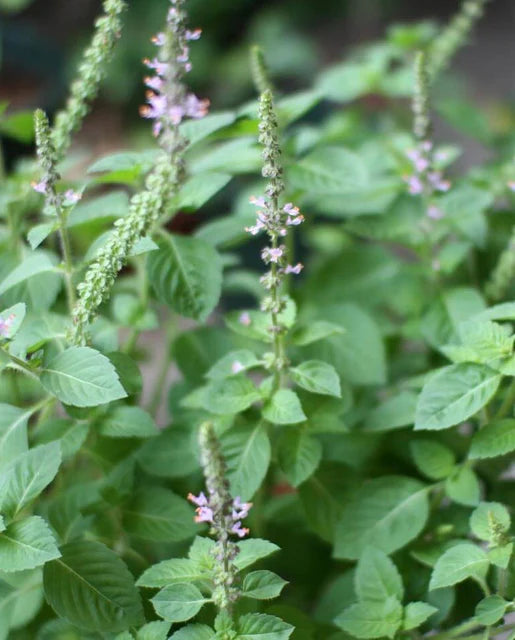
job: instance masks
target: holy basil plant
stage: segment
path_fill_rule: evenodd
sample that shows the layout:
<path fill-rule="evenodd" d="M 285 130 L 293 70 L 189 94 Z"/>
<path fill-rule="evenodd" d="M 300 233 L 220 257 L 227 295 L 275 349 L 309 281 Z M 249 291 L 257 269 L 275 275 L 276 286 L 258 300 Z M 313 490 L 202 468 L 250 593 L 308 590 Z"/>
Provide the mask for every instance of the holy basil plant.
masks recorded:
<path fill-rule="evenodd" d="M 488 113 L 474 106 L 460 83 L 444 81 L 454 53 L 465 43 L 488 0 L 466 0 L 446 27 L 426 23 L 390 28 L 385 39 L 362 47 L 313 79 L 312 87 L 286 95 L 275 89 L 265 61 L 277 53 L 252 48 L 250 68 L 260 98 L 219 112 L 189 90 L 190 47 L 202 34 L 187 25 L 186 0 L 163 0 L 164 24 L 146 61 L 147 102 L 140 114 L 151 122 L 153 144 L 92 159 L 81 178 L 69 150 L 105 75 L 123 24 L 124 0 L 106 0 L 63 109 L 51 120 L 37 109 L 33 129 L 25 114 L 0 113 L 2 135 L 36 142 L 37 159 L 20 161 L 0 186 L 0 640 L 331 640 L 391 638 L 486 639 L 511 632 L 515 593 L 512 521 L 515 438 L 515 235 L 515 141 L 513 104 Z M 431 124 L 435 113 L 452 127 L 489 148 L 488 160 L 467 170 L 453 166 L 462 150 L 435 137 Z"/>

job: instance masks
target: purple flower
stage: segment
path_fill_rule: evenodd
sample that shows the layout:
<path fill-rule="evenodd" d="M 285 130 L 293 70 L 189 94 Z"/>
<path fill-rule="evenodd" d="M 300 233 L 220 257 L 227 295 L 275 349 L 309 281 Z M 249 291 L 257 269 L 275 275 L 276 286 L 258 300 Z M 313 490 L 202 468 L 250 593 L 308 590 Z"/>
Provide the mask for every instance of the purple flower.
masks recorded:
<path fill-rule="evenodd" d="M 303 266 L 301 263 L 297 263 L 295 266 L 287 265 L 284 271 L 287 274 L 294 274 L 299 275 L 303 268 Z"/>
<path fill-rule="evenodd" d="M 508 187 L 510 190 L 515 192 L 515 181 L 512 181 L 508 182 Z"/>
<path fill-rule="evenodd" d="M 250 326 L 251 322 L 251 318 L 249 313 L 247 312 L 243 312 L 239 317 L 239 323 L 243 325 L 244 326 Z"/>
<path fill-rule="evenodd" d="M 427 209 L 426 213 L 429 218 L 434 220 L 438 220 L 444 217 L 444 215 L 443 211 L 436 206 L 434 205 L 429 205 Z"/>
<path fill-rule="evenodd" d="M 38 183 L 34 182 L 31 183 L 32 188 L 37 192 L 43 194 L 45 194 L 47 190 L 48 186 L 47 180 L 44 179 L 39 182 Z"/>
<path fill-rule="evenodd" d="M 266 207 L 267 205 L 265 198 L 262 196 L 259 197 L 251 196 L 249 200 L 250 203 L 258 207 Z"/>
<path fill-rule="evenodd" d="M 240 497 L 238 495 L 233 502 L 233 507 L 232 516 L 234 520 L 239 520 L 243 519 L 247 517 L 251 507 L 252 507 L 252 503 L 246 503 L 242 502 Z"/>
<path fill-rule="evenodd" d="M 231 532 L 237 535 L 241 538 L 245 537 L 249 533 L 249 529 L 241 526 L 241 522 L 237 521 L 231 528 Z"/>
<path fill-rule="evenodd" d="M 161 62 L 156 58 L 151 59 L 146 58 L 143 61 L 146 66 L 151 69 L 155 70 L 159 76 L 164 76 L 167 72 L 170 66 L 168 63 Z"/>
<path fill-rule="evenodd" d="M 163 80 L 158 76 L 156 76 L 152 77 L 148 76 L 144 78 L 145 85 L 154 91 L 160 91 L 163 85 Z"/>
<path fill-rule="evenodd" d="M 69 189 L 65 192 L 64 196 L 65 198 L 65 204 L 69 206 L 75 204 L 80 201 L 82 197 L 82 193 L 74 191 L 75 190 Z"/>
<path fill-rule="evenodd" d="M 420 178 L 415 175 L 413 175 L 406 178 L 406 181 L 408 185 L 408 189 L 409 193 L 413 195 L 418 195 L 424 192 L 424 186 Z"/>
<path fill-rule="evenodd" d="M 204 493 L 202 492 L 198 495 L 200 496 L 195 496 L 194 494 L 190 493 L 188 494 L 187 499 L 199 507 L 207 506 L 208 505 L 208 501 Z"/>
<path fill-rule="evenodd" d="M 185 35 L 186 40 L 189 41 L 193 41 L 197 40 L 201 37 L 202 31 L 202 30 L 198 28 L 194 30 L 186 30 Z"/>
<path fill-rule="evenodd" d="M 273 248 L 267 247 L 262 250 L 262 258 L 266 263 L 271 262 L 278 263 L 280 259 L 284 254 L 284 248 L 282 245 L 281 247 Z"/>
<path fill-rule="evenodd" d="M 304 216 L 300 213 L 298 216 L 292 217 L 289 216 L 286 221 L 286 225 L 291 226 L 296 226 L 301 224 L 304 220 Z"/>
<path fill-rule="evenodd" d="M 6 318 L 0 318 L 0 337 L 6 338 L 9 337 L 10 332 L 12 328 L 12 325 L 16 317 L 15 314 L 12 314 Z"/>
<path fill-rule="evenodd" d="M 164 33 L 160 32 L 151 38 L 152 43 L 159 47 L 163 46 L 164 45 L 166 41 L 166 37 Z"/>
<path fill-rule="evenodd" d="M 245 368 L 242 364 L 242 363 L 237 360 L 233 362 L 231 366 L 231 370 L 233 374 L 237 374 L 245 370 Z"/>

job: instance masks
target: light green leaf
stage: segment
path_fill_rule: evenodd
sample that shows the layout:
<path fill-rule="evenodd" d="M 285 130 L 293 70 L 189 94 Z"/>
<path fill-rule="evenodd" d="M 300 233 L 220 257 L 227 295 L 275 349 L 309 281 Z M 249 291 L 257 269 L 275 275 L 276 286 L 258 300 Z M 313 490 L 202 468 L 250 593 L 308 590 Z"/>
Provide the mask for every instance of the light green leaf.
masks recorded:
<path fill-rule="evenodd" d="M 343 508 L 335 534 L 335 543 L 334 554 L 336 558 L 358 559 L 366 546 L 373 546 L 388 554 L 401 548 L 416 537 L 424 527 L 429 511 L 426 487 L 422 483 L 410 478 L 398 476 L 386 476 L 368 481 L 356 490 Z"/>
<path fill-rule="evenodd" d="M 55 271 L 55 264 L 48 254 L 44 253 L 35 253 L 26 257 L 21 264 L 8 274 L 6 278 L 0 283 L 0 295 L 14 286 L 24 282 L 29 279 L 39 274 L 51 272 Z"/>
<path fill-rule="evenodd" d="M 182 627 L 171 635 L 169 640 L 211 640 L 215 637 L 215 633 L 213 629 L 207 625 L 203 624 L 191 624 Z"/>
<path fill-rule="evenodd" d="M 61 463 L 61 451 L 59 443 L 55 442 L 33 448 L 13 459 L 11 463 L 5 466 L 0 473 L 0 511 L 13 517 L 27 504 L 37 497 L 54 478 Z"/>
<path fill-rule="evenodd" d="M 58 615 L 81 628 L 93 631 L 110 632 L 119 632 L 144 623 L 144 619 L 141 601 L 132 576 L 124 562 L 112 551 L 101 543 L 90 541 L 77 541 L 61 547 L 62 557 L 47 564 L 44 568 L 44 585 L 46 599 Z"/>
<path fill-rule="evenodd" d="M 475 611 L 475 615 L 479 623 L 486 626 L 492 626 L 503 618 L 510 603 L 505 600 L 499 595 L 491 595 L 480 601 L 476 607 Z"/>
<path fill-rule="evenodd" d="M 264 418 L 273 424 L 285 425 L 298 423 L 307 420 L 298 397 L 296 393 L 289 389 L 281 389 L 276 391 L 270 400 L 263 406 L 262 414 Z"/>
<path fill-rule="evenodd" d="M 251 565 L 261 559 L 279 550 L 279 547 L 275 544 L 266 540 L 258 538 L 250 538 L 239 541 L 238 544 L 239 551 L 234 561 L 234 563 L 238 570 L 241 570 Z"/>
<path fill-rule="evenodd" d="M 239 496 L 244 500 L 250 499 L 261 484 L 269 467 L 271 456 L 271 447 L 266 428 L 263 424 L 259 422 L 253 426 L 249 425 L 242 425 L 228 430 L 221 436 L 222 449 L 228 465 L 228 477 L 233 495 Z"/>
<path fill-rule="evenodd" d="M 233 351 L 224 356 L 213 365 L 206 374 L 207 379 L 216 379 L 229 377 L 256 367 L 262 366 L 261 362 L 252 351 L 244 349 Z"/>
<path fill-rule="evenodd" d="M 290 167 L 288 174 L 288 182 L 292 188 L 298 188 L 311 194 L 344 194 L 365 185 L 368 180 L 368 172 L 361 158 L 353 152 L 341 147 L 327 146 L 322 148 L 318 148 Z"/>
<path fill-rule="evenodd" d="M 252 380 L 241 374 L 228 378 L 215 379 L 206 386 L 202 397 L 202 407 L 208 411 L 217 414 L 224 415 L 240 413 L 247 409 L 261 398 Z"/>
<path fill-rule="evenodd" d="M 195 212 L 226 186 L 233 176 L 225 173 L 210 172 L 206 172 L 192 176 L 186 181 L 175 198 L 173 198 L 170 204 L 170 210 L 183 210 Z"/>
<path fill-rule="evenodd" d="M 437 608 L 424 602 L 417 601 L 409 603 L 405 608 L 404 613 L 403 630 L 411 630 L 417 628 L 422 624 L 434 613 L 438 611 Z"/>
<path fill-rule="evenodd" d="M 322 361 L 314 360 L 303 361 L 299 366 L 290 369 L 290 374 L 294 382 L 301 387 L 313 393 L 335 396 L 341 397 L 340 379 L 334 367 Z"/>
<path fill-rule="evenodd" d="M 127 194 L 123 191 L 114 191 L 80 203 L 71 211 L 67 221 L 67 227 L 73 227 L 99 220 L 105 220 L 121 218 L 128 214 L 129 206 L 129 200 Z"/>
<path fill-rule="evenodd" d="M 501 378 L 498 372 L 484 365 L 462 363 L 448 366 L 444 368 L 430 378 L 423 388 L 417 404 L 415 423 L 415 429 L 437 430 L 449 428 L 475 415 L 491 398 L 498 388 Z"/>
<path fill-rule="evenodd" d="M 383 602 L 393 595 L 397 600 L 402 601 L 404 594 L 402 579 L 395 565 L 385 553 L 377 548 L 367 547 L 358 562 L 355 578 L 356 594 L 360 600 L 367 601 L 376 601 Z"/>
<path fill-rule="evenodd" d="M 289 583 L 271 571 L 263 570 L 259 570 L 250 573 L 245 576 L 242 587 L 242 595 L 246 597 L 262 600 L 272 599 L 279 596 L 284 586 Z"/>
<path fill-rule="evenodd" d="M 279 618 L 274 616 L 260 613 L 248 613 L 240 617 L 237 623 L 237 637 L 241 640 L 287 640 L 295 628 Z"/>
<path fill-rule="evenodd" d="M 208 578 L 211 574 L 203 570 L 201 566 L 189 559 L 181 558 L 172 558 L 174 559 L 165 560 L 148 568 L 140 577 L 136 582 L 137 586 L 151 588 L 162 588 L 171 584 L 193 582 Z"/>
<path fill-rule="evenodd" d="M 95 350 L 88 347 L 71 347 L 57 355 L 43 370 L 40 378 L 43 386 L 65 404 L 81 407 L 96 406 L 126 397 L 127 394 L 120 383 L 118 375 L 110 360 Z"/>
<path fill-rule="evenodd" d="M 137 632 L 136 636 L 136 640 L 167 640 L 170 628 L 170 624 L 166 622 L 155 621 L 147 624 L 140 628 Z"/>
<path fill-rule="evenodd" d="M 106 416 L 102 420 L 99 427 L 99 433 L 105 436 L 116 438 L 146 438 L 155 436 L 159 433 L 156 425 L 151 415 L 139 407 L 131 406 L 117 406 Z"/>
<path fill-rule="evenodd" d="M 381 602 L 362 602 L 352 605 L 336 618 L 335 623 L 348 633 L 357 638 L 364 639 L 369 639 L 380 638 L 385 636 L 393 639 L 401 625 L 403 611 L 401 603 L 394 597 L 392 596 Z"/>
<path fill-rule="evenodd" d="M 284 472 L 292 486 L 296 487 L 301 484 L 315 472 L 322 458 L 322 446 L 319 440 L 307 433 L 305 429 L 293 428 L 284 432 L 279 441 L 278 450 L 278 455 L 280 467 Z"/>
<path fill-rule="evenodd" d="M 205 603 L 210 601 L 202 595 L 198 588 L 191 584 L 184 583 L 170 585 L 161 590 L 151 600 L 158 615 L 168 622 L 182 622 L 188 620 L 197 614 Z"/>
<path fill-rule="evenodd" d="M 469 578 L 474 578 L 480 581 L 484 580 L 488 569 L 489 563 L 486 553 L 478 546 L 468 543 L 465 543 L 455 546 L 446 551 L 438 560 L 432 572 L 429 588 L 432 590 L 454 585 Z"/>
<path fill-rule="evenodd" d="M 447 496 L 455 502 L 468 506 L 473 506 L 477 505 L 480 499 L 480 487 L 478 478 L 473 469 L 466 465 L 458 468 L 448 477 L 445 483 L 445 489 Z"/>
<path fill-rule="evenodd" d="M 390 398 L 371 411 L 365 421 L 364 429 L 367 431 L 384 432 L 393 430 L 405 427 L 414 423 L 415 417 L 415 411 L 417 400 L 417 395 L 409 391 L 404 391 Z"/>
<path fill-rule="evenodd" d="M 501 531 L 505 533 L 509 531 L 511 524 L 511 520 L 510 515 L 507 509 L 503 504 L 496 502 L 481 502 L 472 513 L 470 517 L 470 527 L 474 535 L 481 540 L 489 542 L 495 542 L 496 534 L 491 525 L 495 525 L 495 527 L 499 527 Z"/>
<path fill-rule="evenodd" d="M 148 540 L 160 542 L 175 541 L 181 541 L 194 536 L 196 528 L 193 518 L 193 510 L 186 501 L 169 490 L 161 487 L 149 487 L 139 489 L 128 504 L 123 507 L 123 517 L 124 529 L 131 535 Z"/>
<path fill-rule="evenodd" d="M 445 478 L 451 474 L 455 465 L 455 457 L 453 452 L 446 446 L 438 442 L 424 439 L 425 440 L 415 440 L 410 443 L 411 451 L 416 465 L 419 470 L 430 479 L 437 480 Z"/>
<path fill-rule="evenodd" d="M 200 467 L 196 450 L 196 441 L 192 436 L 192 430 L 174 424 L 163 431 L 156 437 L 146 441 L 137 453 L 137 459 L 142 468 L 148 473 L 155 476 L 168 478 L 181 477 L 188 475 Z"/>
<path fill-rule="evenodd" d="M 293 330 L 291 336 L 292 342 L 299 346 L 305 346 L 334 335 L 340 335 L 345 333 L 345 329 L 341 326 L 335 323 L 322 320 L 316 320 L 304 325 L 296 326 Z"/>
<path fill-rule="evenodd" d="M 219 254 L 212 246 L 198 238 L 168 234 L 159 241 L 159 250 L 151 253 L 148 259 L 148 276 L 159 301 L 164 303 L 180 314 L 203 322 L 214 309 L 220 299 L 222 280 L 222 264 Z"/>
<path fill-rule="evenodd" d="M 32 413 L 32 410 L 24 410 L 4 403 L 0 403 L 0 469 L 10 462 L 13 458 L 26 451 L 28 447 L 27 432 L 27 425 L 28 419 Z"/>
<path fill-rule="evenodd" d="M 40 516 L 33 516 L 11 523 L 0 535 L 0 570 L 6 572 L 21 571 L 35 568 L 60 556 L 55 540 L 46 522 Z"/>
<path fill-rule="evenodd" d="M 515 419 L 509 418 L 486 425 L 474 434 L 471 444 L 469 454 L 469 458 L 474 459 L 481 459 L 499 456 L 509 453 L 515 449 Z"/>

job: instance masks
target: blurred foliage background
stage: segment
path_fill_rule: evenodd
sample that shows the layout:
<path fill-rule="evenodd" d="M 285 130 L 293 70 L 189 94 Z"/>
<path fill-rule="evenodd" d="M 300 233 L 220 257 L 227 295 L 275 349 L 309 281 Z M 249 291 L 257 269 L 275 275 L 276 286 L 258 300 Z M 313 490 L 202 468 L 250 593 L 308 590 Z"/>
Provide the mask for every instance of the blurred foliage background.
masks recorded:
<path fill-rule="evenodd" d="M 195 66 L 190 80 L 197 91 L 210 97 L 215 108 L 233 106 L 252 95 L 248 63 L 248 47 L 256 42 L 262 46 L 274 78 L 280 88 L 290 90 L 309 86 L 318 69 L 342 58 L 354 45 L 382 37 L 391 24 L 424 20 L 444 21 L 458 9 L 460 0 L 275 0 L 190 0 L 191 24 L 203 27 L 204 36 L 193 52 Z M 101 0 L 0 0 L 1 22 L 1 100 L 8 100 L 13 107 L 30 108 L 39 105 L 51 112 L 61 104 L 78 55 L 89 38 L 92 24 L 101 7 Z M 125 15 L 126 30 L 104 90 L 100 111 L 107 118 L 105 106 L 111 114 L 106 129 L 114 135 L 120 132 L 119 118 L 137 121 L 137 106 L 143 99 L 141 59 L 152 50 L 148 40 L 160 26 L 168 0 L 129 0 L 129 10 Z M 456 66 L 469 70 L 477 89 L 484 97 L 515 93 L 513 67 L 515 56 L 515 3 L 511 0 L 492 0 L 474 38 L 478 46 L 461 52 Z"/>

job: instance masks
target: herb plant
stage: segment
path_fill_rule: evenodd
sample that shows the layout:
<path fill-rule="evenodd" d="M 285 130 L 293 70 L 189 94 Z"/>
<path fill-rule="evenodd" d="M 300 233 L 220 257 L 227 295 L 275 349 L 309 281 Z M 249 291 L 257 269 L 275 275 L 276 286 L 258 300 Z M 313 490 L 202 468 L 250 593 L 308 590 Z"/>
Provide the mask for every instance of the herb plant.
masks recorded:
<path fill-rule="evenodd" d="M 437 640 L 491 638 L 513 630 L 509 615 L 515 608 L 515 565 L 511 527 L 515 433 L 514 273 L 515 139 L 513 106 L 508 124 L 492 122 L 446 79 L 446 72 L 488 4 L 486 0 L 466 0 L 447 27 L 430 24 L 392 27 L 383 41 L 365 47 L 315 78 L 312 88 L 286 96 L 276 90 L 265 60 L 274 53 L 253 48 L 249 68 L 260 97 L 230 111 L 213 111 L 189 89 L 190 45 L 202 35 L 188 26 L 186 0 L 164 1 L 164 29 L 153 38 L 157 53 L 147 59 L 147 102 L 140 114 L 152 122 L 153 146 L 96 158 L 81 179 L 70 145 L 98 92 L 123 25 L 124 0 L 107 0 L 63 110 L 51 121 L 41 109 L 34 113 L 36 159 L 19 163 L 0 185 L 0 639 L 237 640 L 433 638 Z M 491 159 L 466 171 L 454 165 L 461 149 L 441 142 L 433 129 L 435 111 L 455 127 L 489 145 Z M 5 135 L 18 135 L 20 119 L 3 113 L 0 128 Z M 177 215 L 196 214 L 193 232 L 178 234 Z M 253 268 L 259 255 L 265 268 Z"/>

